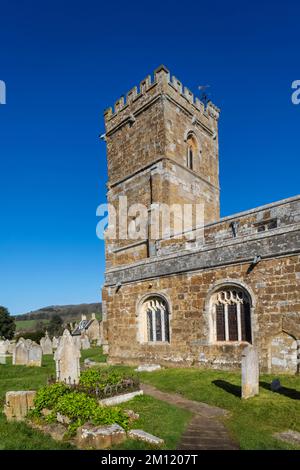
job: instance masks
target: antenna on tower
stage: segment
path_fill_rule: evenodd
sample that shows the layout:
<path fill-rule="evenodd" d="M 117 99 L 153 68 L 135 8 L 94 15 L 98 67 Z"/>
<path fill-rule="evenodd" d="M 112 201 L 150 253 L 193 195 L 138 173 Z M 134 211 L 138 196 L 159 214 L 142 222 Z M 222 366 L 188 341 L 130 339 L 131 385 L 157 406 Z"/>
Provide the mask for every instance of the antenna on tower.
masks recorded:
<path fill-rule="evenodd" d="M 206 89 L 210 88 L 210 85 L 202 85 L 198 86 L 198 88 L 201 92 L 200 98 L 201 100 L 204 104 L 205 110 L 207 106 L 207 105 L 210 100 L 209 95 L 210 97 L 210 93 L 207 93 Z"/>

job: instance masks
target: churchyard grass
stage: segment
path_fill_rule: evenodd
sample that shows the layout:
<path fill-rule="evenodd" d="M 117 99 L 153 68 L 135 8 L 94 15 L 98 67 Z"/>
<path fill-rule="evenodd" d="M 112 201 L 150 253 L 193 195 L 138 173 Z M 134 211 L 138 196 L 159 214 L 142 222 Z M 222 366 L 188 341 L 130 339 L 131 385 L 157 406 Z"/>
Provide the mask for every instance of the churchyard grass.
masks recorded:
<path fill-rule="evenodd" d="M 282 386 L 296 392 L 290 392 L 291 397 L 272 392 L 266 388 L 276 376 L 272 375 L 260 375 L 260 395 L 244 401 L 240 399 L 240 386 L 241 382 L 240 373 L 205 370 L 192 369 L 167 369 L 150 373 L 140 373 L 141 381 L 148 383 L 163 391 L 180 394 L 189 399 L 194 400 L 221 407 L 230 411 L 230 417 L 226 419 L 225 423 L 235 439 L 239 442 L 241 449 L 255 449 L 259 450 L 270 449 L 295 449 L 299 448 L 282 442 L 272 437 L 274 433 L 289 429 L 300 431 L 300 376 L 279 376 Z"/>
<path fill-rule="evenodd" d="M 55 441 L 49 437 L 37 431 L 32 429 L 22 422 L 15 422 L 7 423 L 4 413 L 0 412 L 0 449 L 3 450 L 60 450 L 73 448 L 67 443 L 60 443 Z M 20 390 L 33 390 L 45 385 L 49 376 L 54 373 L 55 368 L 52 356 L 43 356 L 43 367 L 12 366 L 9 358 L 7 365 L 0 365 L 0 406 L 2 411 L 4 406 L 5 394 L 7 391 Z"/>
<path fill-rule="evenodd" d="M 102 353 L 102 348 L 97 347 L 86 350 L 81 350 L 81 362 L 88 358 L 89 359 L 96 362 L 106 362 L 106 358 L 107 356 Z"/>
<path fill-rule="evenodd" d="M 266 388 L 276 376 L 264 375 L 260 377 L 261 388 L 259 396 L 245 400 L 240 400 L 240 374 L 236 372 L 227 372 L 195 369 L 171 369 L 139 374 L 142 382 L 151 384 L 161 390 L 180 394 L 191 400 L 201 401 L 213 405 L 221 407 L 230 411 L 230 416 L 225 420 L 225 424 L 240 445 L 241 449 L 296 449 L 291 445 L 284 443 L 272 437 L 273 433 L 291 429 L 300 431 L 300 376 L 279 376 L 283 386 L 296 392 L 290 392 L 290 396 L 272 392 Z M 147 396 L 141 396 L 121 405 L 124 409 L 131 409 L 140 414 L 139 420 L 134 423 L 134 427 L 142 429 L 164 439 L 166 443 L 166 448 L 174 449 L 191 416 L 189 412 Z M 12 366 L 10 359 L 6 365 L 0 365 L 0 391 L 1 409 L 3 408 L 5 393 L 10 390 L 24 390 L 37 389 L 45 384 L 49 376 L 54 375 L 55 367 L 52 356 L 43 356 L 43 367 Z M 66 443 L 58 443 L 37 431 L 31 429 L 23 423 L 7 423 L 3 413 L 0 413 L 0 449 L 67 449 L 72 447 Z M 81 363 L 86 358 L 99 362 L 105 362 L 105 357 L 99 348 L 82 351 Z M 129 440 L 116 448 L 121 449 L 150 449 L 147 445 L 141 442 Z M 132 373 L 133 368 L 122 366 L 115 367 Z"/>
<path fill-rule="evenodd" d="M 138 396 L 129 402 L 119 405 L 124 409 L 131 409 L 140 415 L 139 419 L 133 423 L 133 428 L 137 429 L 141 429 L 164 440 L 166 444 L 162 449 L 169 449 L 174 450 L 183 432 L 187 426 L 192 414 L 185 410 L 177 408 L 177 407 L 145 395 L 143 396 Z M 152 449 L 143 442 L 128 440 L 123 443 L 124 444 L 114 447 L 118 449 Z"/>
<path fill-rule="evenodd" d="M 141 396 L 121 405 L 125 409 L 131 409 L 140 415 L 140 419 L 134 422 L 134 427 L 143 429 L 164 439 L 166 444 L 164 448 L 174 449 L 191 416 L 189 412 L 147 396 Z M 0 406 L 3 411 L 5 395 L 6 391 L 21 390 L 35 390 L 45 385 L 48 377 L 55 374 L 55 364 L 52 356 L 43 356 L 43 363 L 41 367 L 12 366 L 10 358 L 6 365 L 0 365 Z M 32 429 L 24 423 L 7 423 L 4 413 L 0 412 L 0 449 L 10 450 L 69 449 L 73 448 L 70 444 L 57 442 L 38 431 Z M 99 347 L 88 350 L 82 351 L 81 362 L 86 358 L 100 362 L 106 360 Z M 150 449 L 152 447 L 142 442 L 129 440 L 115 448 L 122 449 Z M 127 368 L 130 372 L 133 369 Z"/>

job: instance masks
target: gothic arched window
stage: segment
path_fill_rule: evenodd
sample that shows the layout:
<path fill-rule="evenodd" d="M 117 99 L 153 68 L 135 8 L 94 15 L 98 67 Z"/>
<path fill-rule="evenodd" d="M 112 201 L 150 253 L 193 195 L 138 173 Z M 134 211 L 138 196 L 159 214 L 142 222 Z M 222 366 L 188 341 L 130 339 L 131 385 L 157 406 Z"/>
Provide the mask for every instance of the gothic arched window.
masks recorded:
<path fill-rule="evenodd" d="M 193 150 L 192 146 L 189 146 L 188 148 L 187 165 L 189 169 L 193 170 Z"/>
<path fill-rule="evenodd" d="M 191 133 L 187 138 L 186 143 L 187 141 L 187 159 L 186 163 L 188 168 L 192 170 L 195 170 L 195 159 L 197 152 L 197 143 L 195 138 Z"/>
<path fill-rule="evenodd" d="M 140 338 L 141 342 L 169 342 L 170 338 L 169 327 L 169 309 L 166 300 L 159 296 L 152 296 L 144 301 L 141 307 L 139 323 L 140 334 Z"/>
<path fill-rule="evenodd" d="M 251 326 L 251 308 L 249 295 L 242 289 L 235 287 L 224 287 L 213 294 L 212 303 L 213 314 L 215 329 L 215 341 L 245 341 L 251 343 L 252 339 Z"/>

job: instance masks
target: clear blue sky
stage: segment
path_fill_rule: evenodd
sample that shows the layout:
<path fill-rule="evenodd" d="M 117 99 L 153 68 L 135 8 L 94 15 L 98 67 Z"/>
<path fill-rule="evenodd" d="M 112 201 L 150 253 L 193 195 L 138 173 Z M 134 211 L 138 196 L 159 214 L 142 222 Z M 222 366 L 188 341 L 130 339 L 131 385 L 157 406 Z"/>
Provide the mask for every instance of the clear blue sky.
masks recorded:
<path fill-rule="evenodd" d="M 53 1 L 49 2 L 2 0 L 0 12 L 0 78 L 7 84 L 7 105 L 0 105 L 0 304 L 7 306 L 13 315 L 46 305 L 100 301 L 104 267 L 104 247 L 96 236 L 96 206 L 105 200 L 106 164 L 104 143 L 97 139 L 104 129 L 102 111 L 163 62 L 187 86 L 195 92 L 199 84 L 211 84 L 211 98 L 222 110 L 220 122 L 220 171 L 222 216 L 299 194 L 300 107 L 291 103 L 291 82 L 300 78 L 299 59 L 299 2 L 244 1 L 186 1 L 182 3 L 161 0 L 148 2 Z"/>

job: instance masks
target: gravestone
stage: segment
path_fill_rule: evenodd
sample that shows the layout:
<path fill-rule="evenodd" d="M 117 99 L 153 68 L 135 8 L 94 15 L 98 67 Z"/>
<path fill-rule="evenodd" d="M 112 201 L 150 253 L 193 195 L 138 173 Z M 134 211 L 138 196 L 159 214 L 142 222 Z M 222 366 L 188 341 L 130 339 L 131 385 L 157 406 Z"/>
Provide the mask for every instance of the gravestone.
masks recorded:
<path fill-rule="evenodd" d="M 104 449 L 109 448 L 113 445 L 117 445 L 123 443 L 126 439 L 126 432 L 120 425 L 116 424 L 97 426 L 90 423 L 87 423 L 77 429 L 76 443 L 79 449 Z"/>
<path fill-rule="evenodd" d="M 244 348 L 242 355 L 242 360 L 241 364 L 242 370 L 242 398 L 245 399 L 252 397 L 259 394 L 259 366 L 258 353 L 256 347 L 249 345 Z"/>
<path fill-rule="evenodd" d="M 59 344 L 59 338 L 57 338 L 54 336 L 52 340 L 52 347 L 53 349 L 57 349 L 57 348 Z"/>
<path fill-rule="evenodd" d="M 9 345 L 10 344 L 9 340 L 0 340 L 0 355 L 4 355 L 8 353 Z"/>
<path fill-rule="evenodd" d="M 80 360 L 81 354 L 79 349 L 75 343 L 69 331 L 65 330 L 62 336 L 58 347 L 54 355 L 54 359 L 56 363 L 56 375 L 57 381 L 64 382 L 70 384 L 78 383 L 80 375 Z"/>
<path fill-rule="evenodd" d="M 82 345 L 81 340 L 81 336 L 79 335 L 76 335 L 72 336 L 74 343 L 78 349 L 79 350 L 81 350 Z"/>
<path fill-rule="evenodd" d="M 151 372 L 162 369 L 160 368 L 162 367 L 158 364 L 142 364 L 138 366 L 139 367 L 135 369 L 135 371 L 140 372 Z"/>
<path fill-rule="evenodd" d="M 51 339 L 49 337 L 48 332 L 46 332 L 45 337 L 41 338 L 40 343 L 40 344 L 42 348 L 43 354 L 48 355 L 53 354 L 52 343 Z"/>
<path fill-rule="evenodd" d="M 164 445 L 164 440 L 146 432 L 140 429 L 132 429 L 128 432 L 128 436 L 130 439 L 134 439 L 143 441 L 154 446 L 159 446 L 157 447 Z"/>
<path fill-rule="evenodd" d="M 13 354 L 13 359 L 12 361 L 13 365 L 22 365 L 35 366 L 40 367 L 42 360 L 42 348 L 36 343 L 30 340 L 25 340 L 22 338 L 20 338 L 14 349 Z"/>
<path fill-rule="evenodd" d="M 24 338 L 20 338 L 14 349 L 13 354 L 12 364 L 15 365 L 27 365 L 28 361 L 28 346 Z"/>
<path fill-rule="evenodd" d="M 85 334 L 81 336 L 81 349 L 85 350 L 90 349 L 90 342 L 88 336 Z"/>
<path fill-rule="evenodd" d="M 29 411 L 34 407 L 34 399 L 36 395 L 36 391 L 10 391 L 6 393 L 6 397 L 4 409 L 4 412 L 8 421 L 14 421 L 12 420 L 20 421 L 24 420 Z"/>
<path fill-rule="evenodd" d="M 42 354 L 43 356 L 42 348 L 41 346 L 33 342 L 29 345 L 28 352 L 28 361 L 27 365 L 30 366 L 32 366 L 41 367 L 42 363 Z"/>
<path fill-rule="evenodd" d="M 10 342 L 8 346 L 8 352 L 9 354 L 13 354 L 16 344 L 16 342 L 17 341 L 14 340 L 10 341 Z"/>
<path fill-rule="evenodd" d="M 6 363 L 6 355 L 2 354 L 0 354 L 0 365 L 5 365 Z"/>

